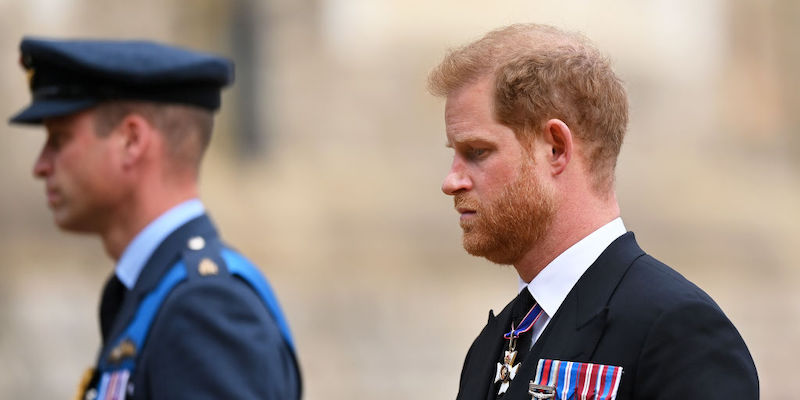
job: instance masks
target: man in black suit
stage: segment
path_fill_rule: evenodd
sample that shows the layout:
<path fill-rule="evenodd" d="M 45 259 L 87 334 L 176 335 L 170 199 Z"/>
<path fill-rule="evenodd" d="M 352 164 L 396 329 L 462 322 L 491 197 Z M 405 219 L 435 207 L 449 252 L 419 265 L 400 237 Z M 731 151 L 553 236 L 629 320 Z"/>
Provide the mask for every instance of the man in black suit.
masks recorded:
<path fill-rule="evenodd" d="M 106 285 L 100 307 L 102 345 L 94 368 L 87 372 L 75 398 L 90 400 L 119 399 L 298 399 L 301 393 L 300 375 L 288 326 L 269 285 L 256 266 L 222 242 L 198 197 L 198 177 L 201 160 L 211 138 L 214 112 L 220 107 L 220 91 L 233 81 L 233 63 L 224 58 L 157 43 L 140 41 L 24 39 L 21 44 L 21 58 L 34 100 L 10 120 L 14 123 L 44 125 L 48 136 L 32 172 L 45 183 L 47 200 L 56 224 L 64 230 L 98 235 L 116 266 Z"/>
<path fill-rule="evenodd" d="M 643 252 L 622 222 L 614 190 L 614 169 L 628 121 L 626 93 L 606 58 L 583 36 L 540 25 L 514 25 L 491 32 L 477 41 L 450 52 L 429 77 L 429 89 L 435 95 L 446 97 L 445 120 L 448 147 L 454 149 L 454 158 L 441 190 L 453 197 L 463 231 L 463 245 L 470 254 L 501 264 L 513 264 L 520 276 L 519 295 L 496 316 L 490 313 L 488 322 L 469 349 L 462 370 L 458 400 L 554 398 L 605 399 L 758 399 L 758 380 L 753 360 L 737 330 L 708 295 L 670 268 Z"/>

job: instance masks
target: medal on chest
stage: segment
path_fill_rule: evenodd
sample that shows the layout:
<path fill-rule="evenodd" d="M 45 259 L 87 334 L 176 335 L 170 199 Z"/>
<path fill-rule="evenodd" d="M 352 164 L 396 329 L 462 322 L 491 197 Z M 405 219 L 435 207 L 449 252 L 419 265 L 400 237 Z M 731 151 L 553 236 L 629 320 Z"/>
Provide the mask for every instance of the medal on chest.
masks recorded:
<path fill-rule="evenodd" d="M 513 379 L 515 378 L 521 363 L 515 363 L 518 352 L 516 348 L 518 338 L 523 334 L 529 331 L 544 312 L 542 308 L 536 303 L 527 313 L 516 329 L 515 329 L 512 323 L 511 331 L 504 334 L 504 339 L 508 340 L 508 350 L 504 351 L 502 362 L 498 362 L 494 382 L 495 384 L 499 382 L 498 395 L 503 394 L 507 391 Z"/>
<path fill-rule="evenodd" d="M 510 340 L 508 350 L 504 351 L 503 363 L 498 362 L 494 383 L 501 382 L 498 392 L 498 395 L 506 392 L 511 382 L 515 377 L 518 369 L 520 367 L 520 363 L 514 364 L 517 355 L 516 346 L 516 338 Z"/>

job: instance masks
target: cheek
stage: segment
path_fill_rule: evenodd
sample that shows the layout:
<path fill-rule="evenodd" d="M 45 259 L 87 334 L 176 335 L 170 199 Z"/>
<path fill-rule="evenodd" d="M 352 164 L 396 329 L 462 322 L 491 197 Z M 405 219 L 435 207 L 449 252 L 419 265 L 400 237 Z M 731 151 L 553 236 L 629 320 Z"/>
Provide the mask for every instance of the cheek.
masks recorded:
<path fill-rule="evenodd" d="M 494 190 L 501 189 L 511 183 L 516 181 L 519 178 L 520 172 L 519 168 L 512 167 L 506 164 L 501 164 L 487 170 L 484 176 L 486 186 Z"/>
<path fill-rule="evenodd" d="M 74 178 L 80 182 L 75 182 L 88 192 L 91 192 L 93 196 L 104 197 L 111 195 L 118 190 L 121 183 L 121 178 L 116 165 L 113 159 L 108 152 L 97 151 L 87 153 L 78 161 L 80 165 L 74 165 L 76 173 Z"/>

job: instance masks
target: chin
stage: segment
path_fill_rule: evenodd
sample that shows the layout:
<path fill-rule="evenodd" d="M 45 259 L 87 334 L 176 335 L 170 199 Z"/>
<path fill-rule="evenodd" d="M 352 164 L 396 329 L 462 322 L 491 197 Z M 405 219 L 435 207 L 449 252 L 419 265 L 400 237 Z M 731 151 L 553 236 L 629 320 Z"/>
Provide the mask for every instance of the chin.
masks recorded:
<path fill-rule="evenodd" d="M 70 215 L 65 215 L 66 213 L 55 212 L 53 217 L 55 225 L 60 229 L 64 231 L 79 233 L 91 233 L 95 231 L 83 220 Z"/>
<path fill-rule="evenodd" d="M 521 257 L 517 256 L 514 251 L 490 240 L 484 237 L 478 237 L 474 234 L 469 235 L 465 234 L 463 238 L 463 246 L 467 253 L 473 256 L 484 258 L 493 263 L 501 265 L 514 265 Z"/>

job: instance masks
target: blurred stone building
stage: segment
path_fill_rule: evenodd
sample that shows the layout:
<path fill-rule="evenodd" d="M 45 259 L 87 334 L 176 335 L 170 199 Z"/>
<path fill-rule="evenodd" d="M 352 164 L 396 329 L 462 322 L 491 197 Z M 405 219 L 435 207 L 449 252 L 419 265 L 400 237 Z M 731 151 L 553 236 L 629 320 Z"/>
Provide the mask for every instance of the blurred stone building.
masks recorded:
<path fill-rule="evenodd" d="M 465 43 L 496 27 L 515 22 L 541 22 L 584 32 L 611 56 L 630 93 L 632 121 L 618 168 L 618 190 L 626 226 L 635 231 L 643 247 L 706 289 L 739 327 L 753 354 L 761 377 L 763 399 L 791 399 L 792 350 L 800 345 L 799 247 L 800 227 L 800 96 L 800 48 L 797 44 L 800 3 L 792 0 L 670 1 L 544 2 L 516 0 L 493 2 L 398 0 L 218 0 L 117 2 L 96 0 L 0 0 L 0 81 L 6 93 L 0 100 L 1 115 L 10 116 L 29 100 L 16 46 L 22 36 L 148 38 L 224 54 L 237 60 L 237 83 L 225 94 L 211 150 L 203 170 L 202 197 L 226 238 L 261 266 L 279 294 L 296 336 L 309 399 L 383 398 L 387 399 L 454 398 L 465 350 L 484 323 L 487 309 L 504 305 L 515 291 L 515 272 L 466 255 L 460 247 L 460 232 L 451 201 L 438 191 L 452 154 L 444 147 L 443 102 L 425 93 L 425 77 L 447 48 Z M 92 363 L 99 338 L 96 318 L 100 287 L 112 267 L 95 238 L 63 234 L 53 227 L 41 185 L 29 172 L 45 136 L 39 128 L 6 127 L 0 137 L 0 256 L 3 274 L 0 291 L 0 398 L 63 398 L 72 394 L 82 370 Z"/>

